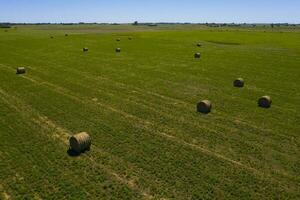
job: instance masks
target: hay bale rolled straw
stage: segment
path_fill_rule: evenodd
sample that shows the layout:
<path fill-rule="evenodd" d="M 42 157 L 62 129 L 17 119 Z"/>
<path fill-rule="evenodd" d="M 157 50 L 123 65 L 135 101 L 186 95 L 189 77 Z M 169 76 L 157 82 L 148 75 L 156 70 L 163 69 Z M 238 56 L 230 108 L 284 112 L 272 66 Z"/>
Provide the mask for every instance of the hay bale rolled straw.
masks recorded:
<path fill-rule="evenodd" d="M 116 52 L 119 53 L 121 52 L 121 48 L 116 48 Z"/>
<path fill-rule="evenodd" d="M 212 104 L 211 101 L 207 100 L 204 100 L 200 102 L 197 104 L 197 112 L 203 113 L 206 114 L 210 113 L 212 108 Z"/>
<path fill-rule="evenodd" d="M 197 47 L 201 47 L 203 45 L 199 43 L 198 42 Z"/>
<path fill-rule="evenodd" d="M 201 58 L 201 54 L 199 53 L 195 53 L 194 56 L 196 59 L 200 59 Z"/>
<path fill-rule="evenodd" d="M 272 100 L 270 96 L 264 96 L 260 98 L 259 98 L 258 102 L 258 106 L 264 108 L 270 108 L 272 103 Z"/>
<path fill-rule="evenodd" d="M 79 154 L 85 151 L 86 150 L 90 150 L 91 143 L 91 139 L 89 135 L 85 132 L 81 132 L 73 136 L 69 139 L 70 147 L 71 150 Z"/>
<path fill-rule="evenodd" d="M 26 71 L 25 67 L 18 67 L 16 70 L 16 74 L 25 74 L 26 72 Z"/>
<path fill-rule="evenodd" d="M 86 47 L 84 47 L 83 50 L 83 52 L 86 52 L 90 50 Z"/>
<path fill-rule="evenodd" d="M 117 38 L 116 41 L 119 42 L 122 40 L 119 38 Z"/>
<path fill-rule="evenodd" d="M 244 87 L 244 84 L 245 82 L 243 78 L 237 78 L 236 81 L 235 79 L 233 83 L 234 87 L 241 87 L 239 88 Z"/>

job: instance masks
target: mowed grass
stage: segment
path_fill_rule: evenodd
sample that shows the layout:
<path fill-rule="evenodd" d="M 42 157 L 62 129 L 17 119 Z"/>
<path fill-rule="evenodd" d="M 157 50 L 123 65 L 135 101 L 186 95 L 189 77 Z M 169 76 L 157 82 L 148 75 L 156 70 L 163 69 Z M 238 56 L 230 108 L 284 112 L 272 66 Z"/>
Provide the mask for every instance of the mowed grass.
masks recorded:
<path fill-rule="evenodd" d="M 68 38 L 63 35 L 67 32 L 56 29 L 36 30 L 23 27 L 6 32 L 0 31 L 0 199 L 189 199 L 300 199 L 300 104 L 300 32 L 273 32 L 233 30 L 177 30 L 143 31 L 128 27 L 127 31 L 99 33 L 91 33 L 68 30 Z M 77 157 L 67 155 L 69 136 L 82 131 L 88 132 L 92 138 L 92 150 Z M 196 104 L 204 98 L 213 102 L 213 111 L 207 115 L 196 113 Z M 258 108 L 257 99 L 264 95 L 270 95 L 274 103 L 270 109 Z M 246 85 L 243 89 L 233 87 L 233 79 L 243 76 Z M 15 75 L 15 68 L 24 65 L 28 72 L 23 75 Z M 203 55 L 200 60 L 193 59 L 197 51 Z M 89 47 L 89 52 L 82 52 L 82 47 Z M 114 52 L 117 47 L 122 49 L 121 53 Z M 199 42 L 204 45 L 200 48 L 195 45 Z M 115 40 L 121 38 L 120 43 Z"/>

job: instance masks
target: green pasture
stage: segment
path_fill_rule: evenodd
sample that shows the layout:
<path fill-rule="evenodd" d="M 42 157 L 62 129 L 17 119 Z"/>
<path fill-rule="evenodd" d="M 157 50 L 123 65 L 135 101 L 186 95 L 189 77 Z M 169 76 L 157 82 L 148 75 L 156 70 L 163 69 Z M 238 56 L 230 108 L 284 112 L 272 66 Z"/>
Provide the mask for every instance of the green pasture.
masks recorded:
<path fill-rule="evenodd" d="M 180 199 L 184 200 L 213 199 L 300 199 L 300 30 L 242 29 L 224 29 L 187 26 L 173 27 L 94 26 L 86 28 L 82 26 L 22 26 L 5 31 L 0 28 L 0 199 Z M 92 138 L 91 150 L 76 157 L 68 156 L 68 137 L 82 131 L 88 132 Z M 196 113 L 196 103 L 207 98 L 213 103 L 212 112 L 207 115 Z M 273 98 L 272 108 L 267 109 L 257 107 L 257 99 L 267 94 Z M 233 80 L 239 77 L 245 78 L 245 88 L 233 88 Z M 16 76 L 16 67 L 26 66 L 26 74 Z M 201 52 L 201 59 L 193 59 L 196 52 Z M 89 47 L 89 52 L 83 52 L 82 47 Z M 114 52 L 119 46 L 121 53 Z M 203 47 L 197 47 L 196 43 L 201 43 Z"/>

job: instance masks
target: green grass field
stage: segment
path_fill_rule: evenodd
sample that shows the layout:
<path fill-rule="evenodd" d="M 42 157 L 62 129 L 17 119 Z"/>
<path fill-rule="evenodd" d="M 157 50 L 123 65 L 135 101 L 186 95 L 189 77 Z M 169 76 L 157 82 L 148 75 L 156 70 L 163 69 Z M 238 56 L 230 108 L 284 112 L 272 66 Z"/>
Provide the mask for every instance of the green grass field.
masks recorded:
<path fill-rule="evenodd" d="M 240 29 L 214 29 L 189 27 L 166 27 L 148 28 L 124 26 L 100 27 L 23 26 L 6 31 L 0 30 L 0 199 L 180 199 L 184 200 L 213 199 L 300 199 L 300 30 Z M 84 130 L 91 135 L 93 143 L 90 151 L 75 157 L 67 155 L 69 136 Z M 207 115 L 196 113 L 196 104 L 204 98 L 213 102 L 213 111 Z M 270 95 L 274 101 L 270 109 L 258 108 L 257 99 L 264 95 Z M 246 84 L 244 88 L 233 88 L 232 81 L 238 77 L 244 77 Z M 26 66 L 27 74 L 15 75 L 18 66 Z M 202 56 L 200 60 L 193 59 L 196 52 L 201 52 Z M 118 46 L 123 50 L 118 54 L 114 51 Z M 89 47 L 89 52 L 82 52 L 82 47 Z M 204 45 L 200 48 L 195 45 L 199 42 Z M 115 38 L 122 38 L 119 43 Z"/>

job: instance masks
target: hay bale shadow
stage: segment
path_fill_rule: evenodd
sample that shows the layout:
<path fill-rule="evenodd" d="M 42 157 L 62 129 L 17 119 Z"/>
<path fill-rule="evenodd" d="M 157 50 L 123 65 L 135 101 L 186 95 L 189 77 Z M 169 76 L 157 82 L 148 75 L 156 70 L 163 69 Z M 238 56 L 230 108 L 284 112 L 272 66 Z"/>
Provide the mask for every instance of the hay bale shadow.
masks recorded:
<path fill-rule="evenodd" d="M 67 154 L 71 157 L 76 157 L 80 156 L 80 153 L 77 152 L 69 148 L 67 151 Z"/>
<path fill-rule="evenodd" d="M 67 154 L 71 157 L 77 157 L 81 155 L 82 154 L 87 153 L 85 152 L 90 151 L 90 148 L 88 148 L 79 153 L 79 152 L 76 151 L 70 148 L 67 150 Z"/>

